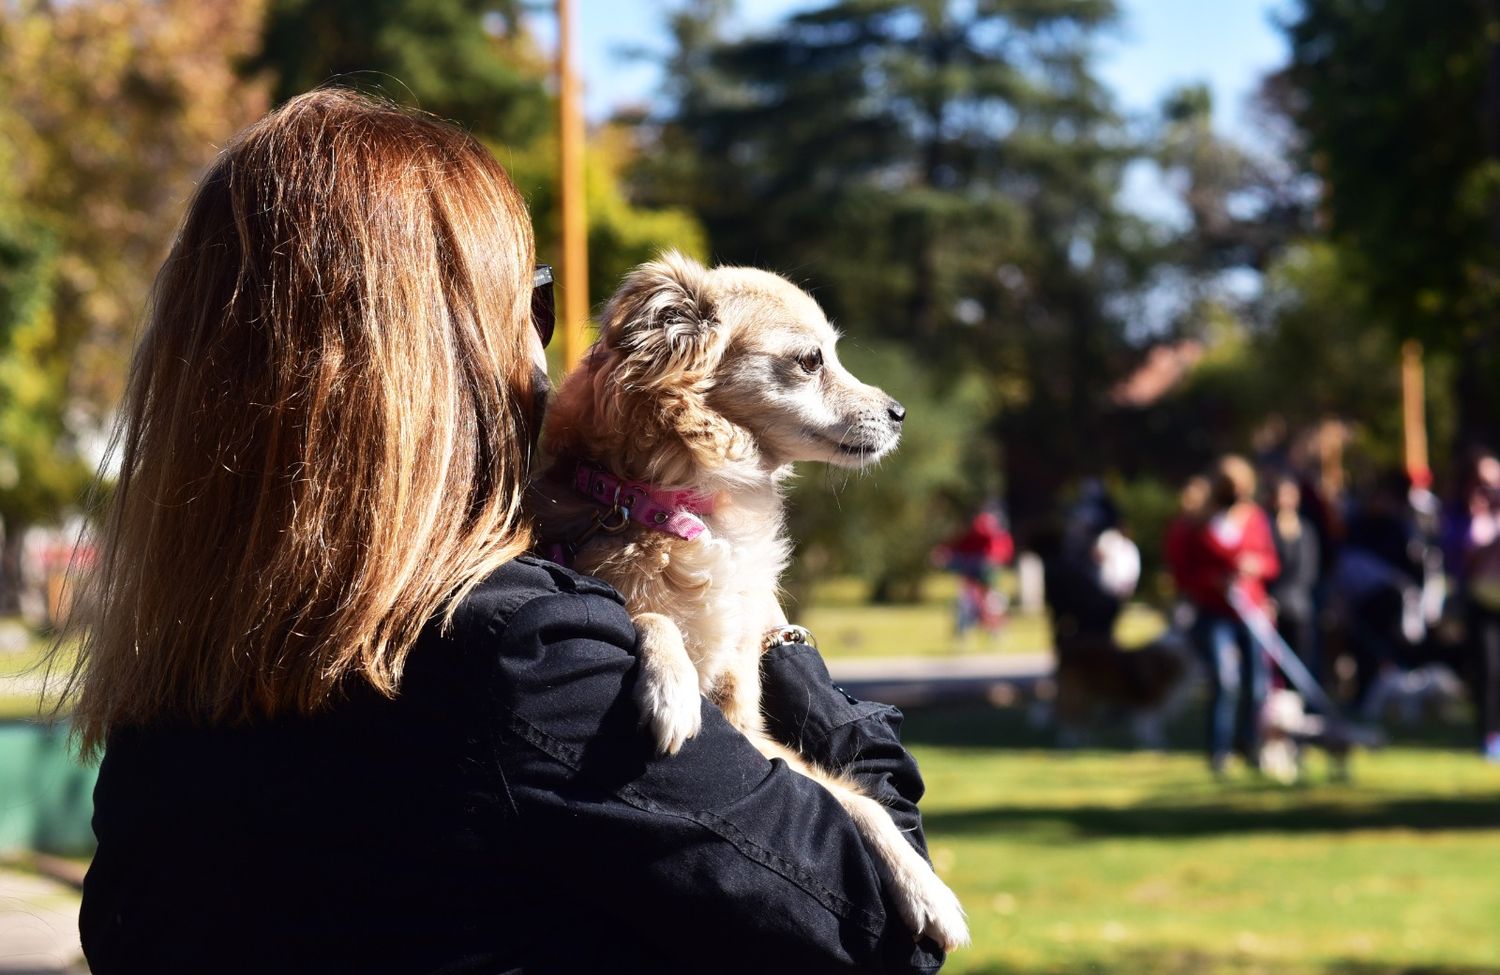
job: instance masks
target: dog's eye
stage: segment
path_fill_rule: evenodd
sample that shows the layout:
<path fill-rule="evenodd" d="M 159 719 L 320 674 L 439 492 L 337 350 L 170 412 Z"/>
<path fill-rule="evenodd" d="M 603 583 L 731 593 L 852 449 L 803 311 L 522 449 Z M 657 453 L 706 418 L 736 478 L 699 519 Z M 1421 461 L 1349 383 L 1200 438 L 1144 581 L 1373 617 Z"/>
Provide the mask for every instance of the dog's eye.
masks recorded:
<path fill-rule="evenodd" d="M 800 367 L 806 372 L 810 374 L 815 374 L 823 367 L 823 356 L 821 350 L 814 349 L 799 356 L 797 360 Z"/>

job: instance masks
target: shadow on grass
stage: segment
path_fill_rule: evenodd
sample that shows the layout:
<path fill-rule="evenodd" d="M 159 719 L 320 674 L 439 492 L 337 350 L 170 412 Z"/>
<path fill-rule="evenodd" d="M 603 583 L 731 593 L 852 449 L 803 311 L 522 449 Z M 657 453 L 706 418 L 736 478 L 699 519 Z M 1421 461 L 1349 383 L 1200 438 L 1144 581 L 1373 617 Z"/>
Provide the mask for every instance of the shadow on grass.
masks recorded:
<path fill-rule="evenodd" d="M 994 965 L 970 970 L 973 975 L 1500 975 L 1500 968 L 1468 965 L 1386 963 L 1364 959 L 1338 959 L 1320 963 L 1298 963 L 1285 960 L 1214 954 L 1198 951 L 1144 950 L 1113 951 L 1107 961 L 1028 967 Z"/>
<path fill-rule="evenodd" d="M 1189 806 L 1146 804 L 1116 807 L 1103 805 L 1049 806 L 1010 805 L 985 809 L 928 813 L 923 819 L 930 834 L 962 835 L 1025 831 L 1040 825 L 1063 825 L 1065 834 L 1054 838 L 1056 842 L 1105 837 L 1194 838 L 1262 833 L 1290 834 L 1358 830 L 1394 830 L 1447 831 L 1500 828 L 1500 801 L 1495 797 L 1457 797 L 1445 799 L 1377 799 L 1356 804 L 1314 801 L 1304 801 L 1281 809 L 1223 802 L 1202 802 Z"/>
<path fill-rule="evenodd" d="M 981 702 L 908 708 L 902 737 L 908 745 L 985 749 L 1055 749 L 1056 733 L 1049 725 L 1035 723 L 1029 706 L 995 707 Z M 1418 726 L 1389 729 L 1391 742 L 1404 748 L 1428 748 L 1444 750 L 1469 750 L 1473 744 L 1471 728 L 1467 722 L 1456 723 L 1433 720 Z M 1166 751 L 1199 754 L 1204 748 L 1206 716 L 1201 701 L 1177 714 L 1166 726 Z M 1121 751 L 1138 750 L 1123 720 L 1100 719 L 1090 730 L 1086 745 L 1090 750 Z"/>

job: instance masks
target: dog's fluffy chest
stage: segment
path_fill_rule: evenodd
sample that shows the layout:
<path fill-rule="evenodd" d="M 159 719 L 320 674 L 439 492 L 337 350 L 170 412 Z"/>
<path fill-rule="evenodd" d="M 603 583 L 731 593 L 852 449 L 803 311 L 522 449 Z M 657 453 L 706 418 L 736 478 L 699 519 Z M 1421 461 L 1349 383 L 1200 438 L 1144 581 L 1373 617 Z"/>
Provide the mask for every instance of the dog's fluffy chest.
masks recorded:
<path fill-rule="evenodd" d="M 680 626 L 688 652 L 698 669 L 703 690 L 712 697 L 726 671 L 747 656 L 758 657 L 764 632 L 777 622 L 779 578 L 790 558 L 790 544 L 785 536 L 780 496 L 770 489 L 761 497 L 729 499 L 706 521 L 709 530 L 693 541 L 673 544 L 670 558 L 679 581 L 689 581 L 688 587 L 661 594 L 674 604 L 669 608 L 658 606 L 640 608 L 668 614 Z"/>

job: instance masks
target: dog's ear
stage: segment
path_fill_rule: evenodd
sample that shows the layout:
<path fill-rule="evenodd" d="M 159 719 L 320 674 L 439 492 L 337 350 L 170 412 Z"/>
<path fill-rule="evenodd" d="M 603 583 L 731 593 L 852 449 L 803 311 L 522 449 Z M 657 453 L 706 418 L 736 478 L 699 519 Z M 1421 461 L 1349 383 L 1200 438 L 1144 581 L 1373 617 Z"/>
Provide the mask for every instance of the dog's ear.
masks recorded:
<path fill-rule="evenodd" d="M 643 264 L 631 272 L 604 311 L 602 337 L 606 345 L 619 351 L 632 368 L 632 379 L 652 386 L 677 383 L 689 375 L 710 369 L 722 351 L 724 336 L 707 289 L 708 271 L 702 264 L 674 250 L 663 253 L 658 260 Z"/>
<path fill-rule="evenodd" d="M 707 286 L 708 270 L 700 263 L 671 250 L 656 260 L 634 269 L 605 309 L 598 360 L 592 365 L 594 437 L 613 441 L 597 447 L 627 475 L 673 485 L 694 483 L 703 475 L 754 455 L 751 435 L 709 407 L 705 395 L 723 358 L 729 331 L 718 318 Z"/>

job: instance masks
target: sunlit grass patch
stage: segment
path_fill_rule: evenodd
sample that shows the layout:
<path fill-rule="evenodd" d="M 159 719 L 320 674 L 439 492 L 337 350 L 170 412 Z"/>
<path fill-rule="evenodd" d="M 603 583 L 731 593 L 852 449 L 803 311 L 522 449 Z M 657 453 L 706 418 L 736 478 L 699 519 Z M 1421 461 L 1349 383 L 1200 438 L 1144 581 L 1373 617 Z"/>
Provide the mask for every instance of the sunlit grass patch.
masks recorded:
<path fill-rule="evenodd" d="M 0 719 L 29 719 L 37 716 L 40 704 L 39 687 L 47 672 L 48 656 L 52 648 L 52 639 L 32 630 L 16 618 L 0 619 Z M 71 646 L 65 646 L 52 664 L 55 676 L 62 676 L 74 660 Z"/>
<path fill-rule="evenodd" d="M 1012 611 L 1002 631 L 995 638 L 973 631 L 960 641 L 953 633 L 958 580 L 953 575 L 941 574 L 930 577 L 923 586 L 923 601 L 912 604 L 875 605 L 867 602 L 865 588 L 859 580 L 848 578 L 835 579 L 814 587 L 805 605 L 798 608 L 797 618 L 817 635 L 824 655 L 859 657 L 943 655 L 990 652 L 1046 652 L 1051 650 L 1051 628 L 1045 614 Z M 1127 647 L 1145 643 L 1159 635 L 1165 625 L 1160 613 L 1143 604 L 1131 604 L 1124 610 L 1116 636 Z M 1013 580 L 1003 579 L 1001 588 L 1014 592 Z"/>

